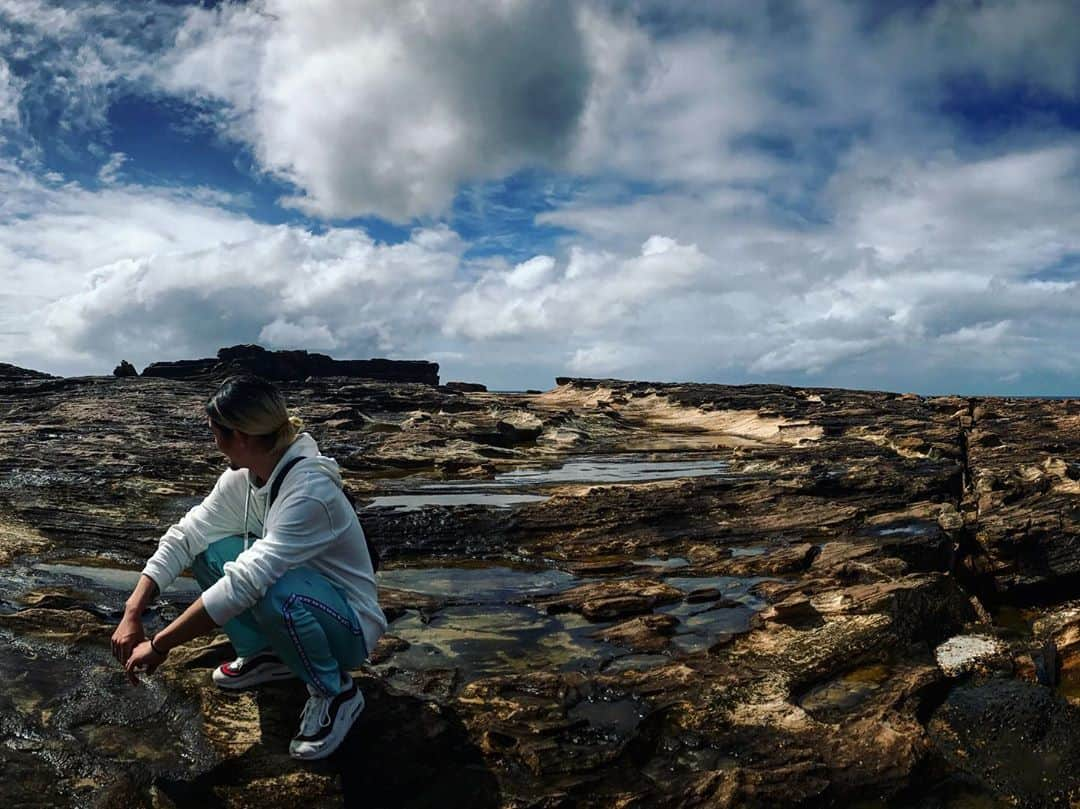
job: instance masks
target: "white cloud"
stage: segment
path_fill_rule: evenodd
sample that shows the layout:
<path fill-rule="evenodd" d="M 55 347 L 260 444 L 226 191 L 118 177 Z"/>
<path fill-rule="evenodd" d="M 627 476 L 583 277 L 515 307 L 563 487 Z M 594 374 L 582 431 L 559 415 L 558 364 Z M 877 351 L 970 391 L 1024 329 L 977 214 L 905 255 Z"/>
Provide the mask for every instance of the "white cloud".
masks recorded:
<path fill-rule="evenodd" d="M 205 354 L 222 345 L 262 338 L 277 347 L 301 348 L 313 339 L 322 348 L 342 347 L 353 355 L 409 352 L 421 337 L 437 329 L 448 286 L 460 261 L 453 235 L 418 230 L 408 242 L 390 246 L 376 244 L 360 230 L 331 230 L 320 235 L 287 226 L 261 227 L 256 237 L 199 250 L 144 256 L 119 261 L 94 270 L 84 288 L 48 306 L 45 321 L 50 336 L 97 357 L 138 347 L 142 356 Z"/>
<path fill-rule="evenodd" d="M 127 160 L 127 156 L 122 152 L 113 152 L 105 163 L 101 167 L 98 172 L 98 178 L 102 183 L 109 184 L 115 184 L 119 178 L 121 168 Z"/>
<path fill-rule="evenodd" d="M 21 94 L 20 84 L 12 74 L 6 61 L 0 58 L 0 128 L 5 125 L 18 123 L 19 119 L 18 106 Z"/>
<path fill-rule="evenodd" d="M 579 248 L 572 249 L 561 275 L 550 257 L 539 257 L 508 271 L 495 268 L 481 275 L 473 286 L 456 299 L 446 318 L 445 332 L 451 336 L 462 336 L 476 340 L 538 336 L 566 337 L 589 335 L 632 319 L 652 301 L 699 284 L 709 286 L 708 272 L 713 263 L 693 245 L 683 245 L 662 237 L 653 237 L 644 244 L 639 255 L 631 257 L 592 253 Z"/>
<path fill-rule="evenodd" d="M 576 349 L 566 362 L 569 373 L 585 376 L 613 375 L 630 370 L 648 360 L 654 359 L 650 353 L 639 348 L 618 343 L 600 342 L 585 347 Z"/>
<path fill-rule="evenodd" d="M 229 131 L 249 141 L 264 168 L 297 185 L 301 193 L 286 202 L 314 215 L 331 218 L 374 213 L 396 221 L 445 210 L 462 181 L 501 177 L 521 166 L 558 160 L 573 132 L 587 92 L 588 76 L 581 35 L 571 3 L 561 0 L 543 5 L 516 0 L 489 0 L 465 5 L 430 2 L 326 0 L 304 4 L 269 0 L 251 6 L 191 11 L 160 79 L 167 88 L 220 98 L 230 104 Z"/>
<path fill-rule="evenodd" d="M 263 327 L 259 334 L 259 342 L 272 348 L 286 347 L 291 348 L 299 346 L 316 350 L 332 350 L 340 345 L 327 324 L 319 322 L 317 318 L 306 316 L 296 323 L 280 318 Z"/>

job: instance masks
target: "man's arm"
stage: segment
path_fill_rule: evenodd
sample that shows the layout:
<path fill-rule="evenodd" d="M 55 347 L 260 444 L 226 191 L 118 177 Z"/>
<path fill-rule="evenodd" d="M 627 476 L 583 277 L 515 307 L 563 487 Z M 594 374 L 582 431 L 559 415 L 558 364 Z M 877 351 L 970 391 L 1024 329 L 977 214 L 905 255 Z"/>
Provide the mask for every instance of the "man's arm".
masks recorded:
<path fill-rule="evenodd" d="M 137 585 L 125 603 L 125 616 L 141 616 L 148 606 L 160 593 L 158 586 L 154 580 L 145 574 L 142 574 Z"/>
<path fill-rule="evenodd" d="M 159 588 L 152 578 L 143 574 L 135 588 L 125 603 L 124 615 L 111 639 L 113 656 L 122 664 L 126 664 L 134 648 L 145 639 L 141 617 L 148 605 L 159 595 Z"/>
<path fill-rule="evenodd" d="M 135 647 L 125 665 L 125 669 L 130 682 L 135 685 L 139 682 L 135 671 L 142 670 L 151 674 L 163 661 L 172 648 L 200 635 L 206 634 L 217 628 L 217 624 L 211 619 L 203 606 L 201 595 L 187 610 L 153 638 L 153 644 L 149 641 L 143 641 Z"/>

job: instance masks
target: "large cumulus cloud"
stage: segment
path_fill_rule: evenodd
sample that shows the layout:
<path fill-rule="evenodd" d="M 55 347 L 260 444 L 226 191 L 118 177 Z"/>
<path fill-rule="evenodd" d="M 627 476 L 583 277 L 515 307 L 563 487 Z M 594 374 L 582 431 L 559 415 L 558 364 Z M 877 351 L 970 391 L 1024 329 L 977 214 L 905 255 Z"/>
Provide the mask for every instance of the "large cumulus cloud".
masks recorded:
<path fill-rule="evenodd" d="M 530 3 L 523 0 L 486 0 L 467 4 L 418 2 L 329 0 L 299 4 L 285 0 L 266 0 L 252 5 L 193 11 L 179 32 L 162 79 L 171 90 L 219 97 L 230 105 L 225 115 L 234 135 L 249 140 L 264 167 L 295 184 L 300 191 L 288 202 L 320 217 L 341 218 L 374 213 L 397 221 L 445 210 L 462 181 L 499 177 L 523 165 L 559 161 L 574 135 L 589 90 L 589 68 L 573 2 Z"/>
<path fill-rule="evenodd" d="M 101 141 L 97 191 L 18 169 L 0 167 L 0 203 L 19 226 L 0 224 L 0 271 L 7 283 L 0 345 L 55 362 L 101 364 L 134 345 L 150 359 L 207 353 L 223 343 L 250 340 L 358 356 L 374 352 L 445 358 L 449 372 L 516 387 L 545 385 L 558 372 L 730 381 L 770 380 L 933 390 L 1057 390 L 1080 372 L 1077 358 L 1063 347 L 1079 343 L 1080 155 L 1074 112 L 1080 102 L 1080 52 L 1072 44 L 1078 13 L 1070 2 L 839 3 L 811 0 L 768 6 L 743 3 L 483 0 L 473 4 L 330 0 L 299 4 L 276 0 L 182 8 L 165 4 L 146 35 L 124 36 L 122 23 L 93 32 L 109 4 L 52 4 L 23 2 L 23 39 L 60 42 L 42 58 L 65 81 L 67 129 Z M 100 114 L 120 85 L 197 100 L 231 142 L 248 146 L 265 176 L 283 182 L 282 203 L 328 224 L 265 225 L 221 190 L 152 188 L 125 184 L 129 163 L 109 149 Z M 504 189 L 525 168 L 560 188 L 537 204 L 537 220 L 512 210 L 516 229 L 486 233 L 483 210 L 498 212 L 506 200 L 484 198 L 485 181 Z M 35 118 L 42 78 L 0 70 L 0 117 L 10 129 Z M 407 224 L 402 244 L 381 244 L 348 219 L 365 213 Z M 478 200 L 467 228 L 453 218 L 458 195 Z M 559 235 L 533 245 L 530 224 Z M 0 0 L 0 16 L 12 16 L 16 0 Z M 0 58 L 16 46 L 0 32 Z"/>

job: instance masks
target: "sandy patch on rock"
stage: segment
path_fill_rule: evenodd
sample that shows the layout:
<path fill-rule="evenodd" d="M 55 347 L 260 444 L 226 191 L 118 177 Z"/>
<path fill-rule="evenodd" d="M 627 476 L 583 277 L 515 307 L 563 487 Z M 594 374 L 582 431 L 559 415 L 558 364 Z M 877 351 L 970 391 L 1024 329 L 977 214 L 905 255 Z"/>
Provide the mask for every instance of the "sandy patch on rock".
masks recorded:
<path fill-rule="evenodd" d="M 733 410 L 709 411 L 696 407 L 682 406 L 665 396 L 652 393 L 627 399 L 624 395 L 605 387 L 583 390 L 570 385 L 563 385 L 537 397 L 537 403 L 552 407 L 574 407 L 585 408 L 608 407 L 615 409 L 624 420 L 659 432 L 704 434 L 735 439 L 726 443 L 736 446 L 741 445 L 779 444 L 794 445 L 819 439 L 824 435 L 821 427 L 804 420 L 791 420 L 778 416 L 765 416 L 753 410 Z"/>
<path fill-rule="evenodd" d="M 35 530 L 25 525 L 0 517 L 0 566 L 9 566 L 14 558 L 23 554 L 44 552 L 51 545 L 50 541 Z"/>

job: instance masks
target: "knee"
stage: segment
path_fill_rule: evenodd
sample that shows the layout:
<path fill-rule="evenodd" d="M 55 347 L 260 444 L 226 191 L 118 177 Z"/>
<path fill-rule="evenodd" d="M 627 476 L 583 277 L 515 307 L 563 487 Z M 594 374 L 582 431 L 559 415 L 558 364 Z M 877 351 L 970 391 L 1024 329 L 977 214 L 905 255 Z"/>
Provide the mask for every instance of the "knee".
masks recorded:
<path fill-rule="evenodd" d="M 196 555 L 192 563 L 193 572 L 196 564 L 206 571 L 214 574 L 219 577 L 223 574 L 223 570 L 225 563 L 235 560 L 244 549 L 244 541 L 242 537 L 237 535 L 223 538 L 208 545 L 205 550 Z"/>
<path fill-rule="evenodd" d="M 291 588 L 286 580 L 286 576 L 272 584 L 254 606 L 253 610 L 260 621 L 280 619 L 291 606 L 293 593 Z"/>

